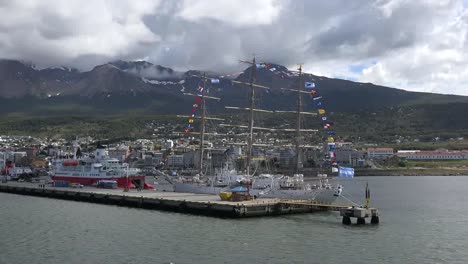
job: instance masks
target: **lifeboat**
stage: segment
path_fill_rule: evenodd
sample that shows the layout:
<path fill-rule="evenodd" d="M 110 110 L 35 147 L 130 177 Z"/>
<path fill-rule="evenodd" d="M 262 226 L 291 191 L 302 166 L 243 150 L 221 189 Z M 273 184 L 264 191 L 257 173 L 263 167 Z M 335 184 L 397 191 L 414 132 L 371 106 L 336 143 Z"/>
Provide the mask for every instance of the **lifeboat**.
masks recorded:
<path fill-rule="evenodd" d="M 63 162 L 63 166 L 77 166 L 78 164 L 78 160 L 64 160 Z"/>

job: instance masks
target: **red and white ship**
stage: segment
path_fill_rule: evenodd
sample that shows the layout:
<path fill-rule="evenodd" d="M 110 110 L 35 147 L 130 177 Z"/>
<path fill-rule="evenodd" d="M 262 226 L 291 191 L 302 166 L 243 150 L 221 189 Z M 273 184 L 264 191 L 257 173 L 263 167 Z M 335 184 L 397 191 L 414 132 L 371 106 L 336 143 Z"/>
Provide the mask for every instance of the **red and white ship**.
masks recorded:
<path fill-rule="evenodd" d="M 55 181 L 66 181 L 72 183 L 78 183 L 84 185 L 94 185 L 103 180 L 113 180 L 117 182 L 118 187 L 126 187 L 133 188 L 138 187 L 148 189 L 153 189 L 153 186 L 145 182 L 145 176 L 140 174 L 140 170 L 136 168 L 129 168 L 128 163 L 121 163 L 119 160 L 109 157 L 106 148 L 102 146 L 98 146 L 94 154 L 83 158 L 76 158 L 76 154 L 73 159 L 59 159 L 53 161 L 53 169 L 50 177 Z M 75 154 L 77 149 L 75 146 Z"/>

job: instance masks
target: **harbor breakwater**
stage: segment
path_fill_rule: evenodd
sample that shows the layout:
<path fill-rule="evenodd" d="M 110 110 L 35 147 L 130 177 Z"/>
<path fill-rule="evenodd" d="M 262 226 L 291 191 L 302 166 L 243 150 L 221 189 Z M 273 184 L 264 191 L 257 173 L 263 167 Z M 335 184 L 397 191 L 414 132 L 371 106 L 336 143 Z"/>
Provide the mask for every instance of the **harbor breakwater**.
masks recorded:
<path fill-rule="evenodd" d="M 142 191 L 122 192 L 122 190 L 109 190 L 88 188 L 76 189 L 53 187 L 40 188 L 33 184 L 24 183 L 0 184 L 0 192 L 43 197 L 69 200 L 123 206 L 146 209 L 160 210 L 227 218 L 237 218 L 267 216 L 304 213 L 309 213 L 319 211 L 338 211 L 349 206 L 341 205 L 319 204 L 308 201 L 294 201 L 279 199 L 258 199 L 238 202 L 222 201 L 215 195 L 146 191 Z"/>

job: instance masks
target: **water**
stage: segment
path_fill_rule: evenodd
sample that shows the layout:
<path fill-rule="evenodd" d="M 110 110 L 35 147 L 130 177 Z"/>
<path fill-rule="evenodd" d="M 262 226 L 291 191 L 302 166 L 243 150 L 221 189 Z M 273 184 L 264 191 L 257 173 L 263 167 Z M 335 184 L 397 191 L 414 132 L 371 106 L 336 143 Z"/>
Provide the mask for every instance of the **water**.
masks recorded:
<path fill-rule="evenodd" d="M 372 205 L 378 207 L 381 213 L 381 224 L 377 226 L 343 226 L 338 213 L 329 212 L 303 215 L 263 218 L 230 220 L 155 211 L 16 195 L 0 193 L 0 264 L 17 263 L 81 263 L 235 263 L 425 263 L 468 263 L 468 200 L 467 195 L 468 177 L 361 177 L 341 182 L 346 188 L 345 196 L 363 200 L 365 183 L 369 183 L 372 196 Z"/>

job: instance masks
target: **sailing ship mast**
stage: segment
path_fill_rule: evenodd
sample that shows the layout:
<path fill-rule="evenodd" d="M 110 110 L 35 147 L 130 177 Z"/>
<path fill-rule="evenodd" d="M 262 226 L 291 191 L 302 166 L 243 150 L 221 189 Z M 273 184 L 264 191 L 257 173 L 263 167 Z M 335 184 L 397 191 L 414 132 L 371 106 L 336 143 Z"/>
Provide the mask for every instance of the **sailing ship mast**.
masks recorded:
<path fill-rule="evenodd" d="M 251 90 L 250 93 L 250 104 L 249 125 L 248 129 L 249 131 L 249 135 L 247 141 L 247 151 L 246 170 L 246 174 L 250 176 L 250 168 L 252 156 L 253 135 L 254 121 L 254 116 L 255 94 L 255 89 L 253 85 L 255 81 L 256 76 L 256 65 L 255 56 L 252 61 L 252 65 L 251 76 L 249 84 Z"/>
<path fill-rule="evenodd" d="M 254 111 L 263 112 L 267 112 L 272 113 L 272 111 L 265 110 L 261 109 L 255 109 L 255 88 L 271 89 L 267 87 L 255 84 L 256 78 L 256 71 L 257 65 L 255 56 L 252 61 L 239 61 L 244 63 L 251 64 L 252 70 L 251 68 L 251 73 L 250 80 L 248 83 L 237 81 L 231 81 L 234 83 L 242 84 L 250 86 L 250 95 L 249 100 L 250 104 L 250 108 L 230 107 L 228 106 L 225 108 L 232 109 L 249 110 L 249 117 L 248 132 L 246 154 L 246 175 L 250 177 L 250 170 L 252 158 L 252 148 L 254 144 L 253 135 L 253 129 L 264 129 L 266 128 L 254 127 Z"/>
<path fill-rule="evenodd" d="M 299 68 L 299 86 L 297 92 L 298 97 L 297 100 L 297 114 L 296 119 L 297 117 L 296 132 L 296 161 L 295 172 L 299 174 L 303 167 L 302 158 L 302 150 L 301 145 L 302 141 L 301 134 L 301 123 L 302 101 L 302 90 L 303 86 L 302 81 L 302 66 L 300 63 Z"/>
<path fill-rule="evenodd" d="M 204 144 L 204 138 L 206 134 L 206 120 L 217 120 L 222 121 L 225 119 L 217 118 L 207 117 L 206 108 L 206 100 L 208 99 L 221 100 L 221 98 L 209 96 L 206 95 L 206 84 L 207 80 L 212 80 L 212 78 L 206 77 L 205 71 L 202 76 L 198 76 L 194 75 L 191 77 L 195 77 L 203 79 L 203 85 L 199 94 L 185 93 L 183 94 L 186 95 L 200 98 L 201 108 L 202 112 L 201 117 L 178 115 L 178 117 L 191 118 L 200 118 L 200 132 L 189 132 L 192 134 L 200 134 L 199 154 L 198 167 L 199 174 L 202 175 L 203 173 L 203 166 Z"/>
<path fill-rule="evenodd" d="M 316 113 L 303 111 L 302 100 L 302 94 L 308 94 L 308 92 L 303 90 L 304 82 L 303 84 L 302 68 L 301 64 L 299 68 L 299 85 L 298 89 L 288 89 L 282 88 L 280 89 L 296 92 L 298 96 L 297 101 L 297 111 L 280 111 L 278 110 L 272 111 L 255 108 L 255 88 L 260 88 L 269 89 L 271 88 L 256 84 L 255 85 L 256 77 L 256 70 L 257 66 L 255 56 L 252 61 L 240 61 L 252 65 L 250 80 L 249 82 L 231 81 L 234 83 L 243 84 L 250 87 L 250 108 L 231 107 L 227 106 L 225 108 L 231 109 L 248 110 L 250 114 L 249 116 L 248 133 L 246 154 L 246 174 L 250 176 L 250 167 L 252 159 L 252 148 L 254 144 L 253 137 L 253 129 L 275 131 L 286 131 L 296 132 L 295 149 L 296 147 L 296 157 L 295 172 L 298 173 L 302 170 L 303 165 L 302 158 L 302 148 L 304 147 L 301 132 L 317 132 L 317 129 L 301 129 L 302 115 L 317 115 Z M 296 129 L 276 129 L 257 127 L 254 126 L 254 112 L 278 113 L 296 113 Z M 220 124 L 223 126 L 232 126 L 230 125 L 226 125 Z M 247 127 L 245 126 L 237 126 L 240 127 Z"/>
<path fill-rule="evenodd" d="M 205 97 L 206 93 L 206 73 L 204 73 L 203 76 L 203 84 L 201 96 L 201 103 L 202 113 L 201 117 L 200 134 L 199 158 L 199 162 L 198 166 L 199 170 L 199 174 L 202 175 L 203 171 L 203 162 L 204 142 L 205 127 L 206 113 L 206 101 Z"/>
<path fill-rule="evenodd" d="M 303 155 L 302 151 L 304 147 L 307 147 L 307 145 L 304 145 L 303 139 L 302 132 L 318 132 L 318 129 L 302 129 L 301 127 L 302 119 L 302 115 L 309 115 L 316 116 L 318 113 L 311 112 L 307 112 L 303 111 L 302 96 L 304 94 L 309 94 L 309 92 L 303 90 L 305 85 L 303 79 L 302 64 L 299 64 L 298 75 L 299 78 L 298 89 L 280 88 L 283 90 L 291 91 L 297 93 L 297 111 L 274 111 L 277 113 L 296 113 L 296 126 L 295 130 L 296 135 L 295 146 L 296 155 L 295 160 L 296 160 L 295 167 L 295 173 L 300 173 L 303 168 Z M 284 131 L 292 131 L 287 129 Z"/>

